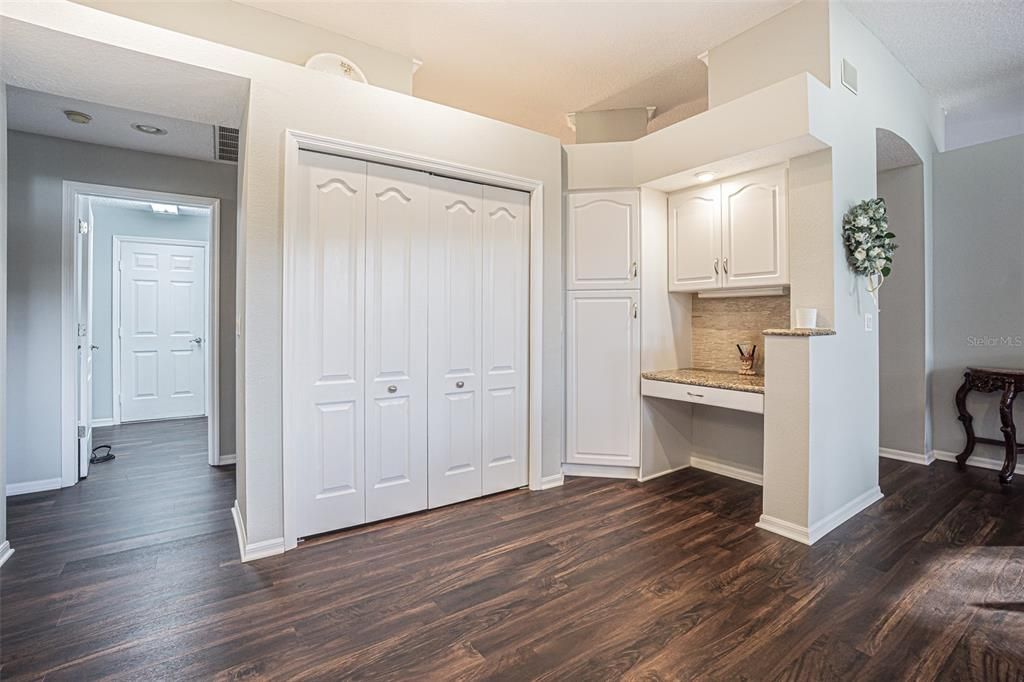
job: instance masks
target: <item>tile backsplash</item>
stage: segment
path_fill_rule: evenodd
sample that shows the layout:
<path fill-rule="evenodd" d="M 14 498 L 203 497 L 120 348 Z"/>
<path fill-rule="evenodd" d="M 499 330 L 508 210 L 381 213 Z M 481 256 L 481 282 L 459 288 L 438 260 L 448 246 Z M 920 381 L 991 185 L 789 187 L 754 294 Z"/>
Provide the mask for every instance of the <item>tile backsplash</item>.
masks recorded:
<path fill-rule="evenodd" d="M 763 373 L 765 341 L 761 331 L 770 328 L 788 328 L 790 324 L 790 296 L 786 294 L 781 296 L 721 298 L 701 298 L 696 295 L 692 296 L 692 359 L 694 368 L 736 371 L 739 367 L 739 356 L 735 344 L 748 343 L 757 344 L 757 359 L 755 367 L 758 373 Z"/>

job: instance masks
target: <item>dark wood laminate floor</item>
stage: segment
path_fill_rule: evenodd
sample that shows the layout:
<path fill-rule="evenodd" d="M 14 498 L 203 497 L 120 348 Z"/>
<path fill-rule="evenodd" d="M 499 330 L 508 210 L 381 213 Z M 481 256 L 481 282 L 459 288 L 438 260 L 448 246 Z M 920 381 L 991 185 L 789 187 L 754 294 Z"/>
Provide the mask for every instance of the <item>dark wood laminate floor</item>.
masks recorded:
<path fill-rule="evenodd" d="M 175 431 L 187 441 L 123 430 L 122 457 L 74 489 L 16 497 L 10 501 L 10 536 L 17 553 L 1 571 L 3 679 L 208 679 L 212 678 L 337 679 L 750 679 L 754 680 L 899 679 L 1020 680 L 1024 675 L 1024 482 L 1001 490 L 992 471 L 959 472 L 944 462 L 928 468 L 889 461 L 880 463 L 885 499 L 810 548 L 754 528 L 760 509 L 759 488 L 692 469 L 641 484 L 599 479 L 571 479 L 561 488 L 539 493 L 518 491 L 317 539 L 286 555 L 240 565 L 229 509 L 234 497 L 233 471 L 208 468 L 195 423 Z"/>

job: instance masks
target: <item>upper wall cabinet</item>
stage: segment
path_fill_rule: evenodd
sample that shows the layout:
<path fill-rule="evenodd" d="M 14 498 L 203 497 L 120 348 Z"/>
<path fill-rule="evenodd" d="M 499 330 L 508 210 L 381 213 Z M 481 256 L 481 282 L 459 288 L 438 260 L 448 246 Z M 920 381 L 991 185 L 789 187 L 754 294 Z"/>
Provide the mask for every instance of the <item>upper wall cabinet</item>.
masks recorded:
<path fill-rule="evenodd" d="M 738 176 L 719 184 L 700 187 L 673 194 L 669 199 L 669 290 L 682 292 L 727 288 L 746 288 L 788 285 L 788 241 L 786 168 L 777 166 Z"/>
<path fill-rule="evenodd" d="M 568 203 L 568 272 L 567 289 L 572 290 L 622 290 L 639 288 L 639 195 L 635 190 L 578 193 L 570 195 Z"/>

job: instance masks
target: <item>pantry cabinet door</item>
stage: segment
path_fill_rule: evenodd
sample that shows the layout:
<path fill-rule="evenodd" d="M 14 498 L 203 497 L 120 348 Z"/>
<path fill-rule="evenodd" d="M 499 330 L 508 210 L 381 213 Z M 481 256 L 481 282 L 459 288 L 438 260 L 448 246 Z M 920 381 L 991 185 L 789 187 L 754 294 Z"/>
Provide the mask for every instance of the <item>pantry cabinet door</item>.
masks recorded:
<path fill-rule="evenodd" d="M 721 255 L 722 235 L 721 188 L 718 184 L 683 191 L 669 195 L 668 226 L 669 290 L 675 292 L 690 292 L 717 288 L 721 286 L 722 268 Z"/>
<path fill-rule="evenodd" d="M 639 193 L 632 190 L 578 193 L 568 196 L 568 238 L 567 289 L 572 290 L 622 290 L 639 288 Z"/>
<path fill-rule="evenodd" d="M 640 375 L 640 342 L 639 293 L 634 291 L 609 292 L 569 292 L 567 304 L 567 463 L 639 467 Z"/>
<path fill-rule="evenodd" d="M 367 522 L 427 509 L 427 375 L 429 196 L 429 174 L 370 163 L 367 177 L 366 258 L 366 518 Z"/>
<path fill-rule="evenodd" d="M 771 167 L 736 177 L 722 184 L 722 271 L 724 287 L 752 287 L 788 285 L 788 226 L 786 172 L 785 167 Z"/>

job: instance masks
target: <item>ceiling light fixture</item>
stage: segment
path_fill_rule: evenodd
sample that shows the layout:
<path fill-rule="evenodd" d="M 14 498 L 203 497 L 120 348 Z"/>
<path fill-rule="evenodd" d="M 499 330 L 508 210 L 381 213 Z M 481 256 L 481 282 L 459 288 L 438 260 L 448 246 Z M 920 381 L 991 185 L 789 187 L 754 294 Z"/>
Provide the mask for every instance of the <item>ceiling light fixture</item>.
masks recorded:
<path fill-rule="evenodd" d="M 87 124 L 91 122 L 92 116 L 82 112 L 71 110 L 65 110 L 63 113 L 67 119 L 69 121 L 76 124 Z"/>
<path fill-rule="evenodd" d="M 177 205 L 162 204 L 156 203 L 150 203 L 153 212 L 157 214 L 178 215 L 179 211 Z"/>
<path fill-rule="evenodd" d="M 708 182 L 712 180 L 716 177 L 716 173 L 712 171 L 702 171 L 695 174 L 696 179 L 700 182 Z"/>
<path fill-rule="evenodd" d="M 167 135 L 167 130 L 155 126 L 138 123 L 134 123 L 130 126 L 135 130 L 142 133 L 152 135 Z"/>

